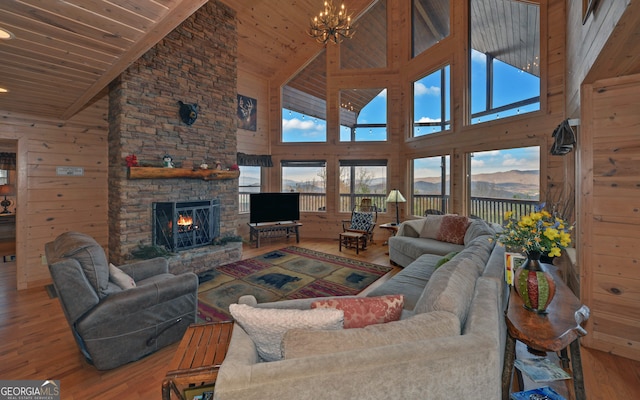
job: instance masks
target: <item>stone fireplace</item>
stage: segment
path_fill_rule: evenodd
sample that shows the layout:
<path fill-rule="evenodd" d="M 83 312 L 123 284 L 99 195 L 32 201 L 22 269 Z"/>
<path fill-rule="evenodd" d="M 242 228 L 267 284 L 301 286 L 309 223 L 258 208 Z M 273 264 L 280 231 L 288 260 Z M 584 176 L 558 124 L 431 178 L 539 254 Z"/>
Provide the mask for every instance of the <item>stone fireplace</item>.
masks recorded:
<path fill-rule="evenodd" d="M 153 219 L 152 244 L 163 247 L 174 252 L 210 245 L 219 235 L 219 199 L 204 201 L 174 202 L 159 202 L 153 203 Z"/>
<path fill-rule="evenodd" d="M 131 251 L 141 246 L 154 245 L 153 233 L 154 203 L 196 203 L 217 200 L 217 231 L 211 234 L 220 237 L 237 235 L 238 218 L 238 179 L 201 179 L 197 177 L 130 179 L 125 159 L 134 154 L 141 166 L 162 166 L 162 159 L 165 154 L 171 155 L 176 167 L 190 169 L 204 163 L 215 166 L 218 161 L 224 170 L 236 163 L 237 151 L 236 131 L 237 57 L 237 37 L 234 11 L 217 1 L 210 1 L 146 53 L 109 85 L 109 261 L 118 264 L 132 258 Z M 241 242 L 231 242 L 225 245 L 185 246 L 169 259 L 172 273 L 187 270 L 198 272 L 241 259 Z M 190 126 L 182 122 L 179 115 L 179 102 L 197 105 L 198 119 Z"/>

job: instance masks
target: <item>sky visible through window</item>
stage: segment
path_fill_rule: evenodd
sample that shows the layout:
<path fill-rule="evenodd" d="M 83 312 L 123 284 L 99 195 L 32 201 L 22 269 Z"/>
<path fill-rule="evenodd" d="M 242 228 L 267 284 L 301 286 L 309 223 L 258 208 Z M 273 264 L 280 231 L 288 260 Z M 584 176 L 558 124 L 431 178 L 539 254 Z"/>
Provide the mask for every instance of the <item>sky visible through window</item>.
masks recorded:
<path fill-rule="evenodd" d="M 505 78 L 496 81 L 494 85 L 494 106 L 499 106 L 523 99 L 539 95 L 540 84 L 539 78 L 499 61 L 496 65 L 496 73 Z M 506 171 L 510 169 L 527 170 L 539 170 L 539 154 L 534 154 L 531 148 L 486 151 L 480 156 L 472 158 L 472 169 L 474 174 Z M 284 133 L 283 142 L 326 142 L 326 121 L 283 108 L 282 119 Z M 416 82 L 414 90 L 416 98 L 416 121 L 440 121 L 440 110 L 441 94 L 439 74 L 432 74 Z M 387 90 L 383 91 L 363 109 L 358 117 L 358 123 L 380 122 L 380 115 L 386 115 L 386 100 Z M 472 90 L 472 104 L 483 104 L 486 94 L 482 87 L 486 81 L 474 78 L 476 84 Z M 539 103 L 491 116 L 484 117 L 484 121 L 494 118 L 502 118 L 539 109 Z M 484 59 L 480 53 L 473 51 L 471 62 L 474 73 L 484 70 Z M 427 173 L 431 176 L 440 176 L 439 168 L 422 168 L 416 164 L 420 171 L 414 171 L 414 177 L 425 177 Z M 372 141 L 386 140 L 386 132 L 373 132 L 364 134 L 371 136 Z M 445 114 L 450 117 L 450 102 L 447 97 Z M 317 179 L 317 173 L 307 177 L 300 176 L 299 179 Z M 349 129 L 341 128 L 341 142 Z M 447 73 L 447 85 L 450 85 L 449 81 Z"/>

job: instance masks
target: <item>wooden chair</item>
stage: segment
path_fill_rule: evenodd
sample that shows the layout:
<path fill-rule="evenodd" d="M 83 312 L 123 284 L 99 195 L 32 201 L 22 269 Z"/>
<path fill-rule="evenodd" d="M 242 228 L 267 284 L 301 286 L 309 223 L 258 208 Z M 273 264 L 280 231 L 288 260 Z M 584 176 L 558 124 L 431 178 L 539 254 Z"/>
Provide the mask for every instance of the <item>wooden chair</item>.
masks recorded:
<path fill-rule="evenodd" d="M 374 231 L 377 221 L 377 207 L 373 205 L 370 198 L 364 198 L 359 205 L 354 206 L 350 220 L 342 220 L 343 232 L 352 232 L 364 234 L 366 239 L 365 243 L 373 243 L 373 237 Z"/>

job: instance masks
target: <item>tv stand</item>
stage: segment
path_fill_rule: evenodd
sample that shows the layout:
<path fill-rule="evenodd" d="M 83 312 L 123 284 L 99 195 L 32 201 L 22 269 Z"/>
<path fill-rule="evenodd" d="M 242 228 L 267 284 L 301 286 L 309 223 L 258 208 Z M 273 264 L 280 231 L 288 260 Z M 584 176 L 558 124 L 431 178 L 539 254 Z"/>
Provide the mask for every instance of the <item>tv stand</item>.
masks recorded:
<path fill-rule="evenodd" d="M 289 238 L 291 234 L 295 234 L 296 239 L 296 243 L 299 243 L 299 228 L 302 224 L 295 221 L 277 221 L 279 222 L 259 223 L 248 223 L 250 230 L 250 243 L 256 242 L 256 248 L 260 248 L 260 238 L 269 238 L 284 237 Z"/>

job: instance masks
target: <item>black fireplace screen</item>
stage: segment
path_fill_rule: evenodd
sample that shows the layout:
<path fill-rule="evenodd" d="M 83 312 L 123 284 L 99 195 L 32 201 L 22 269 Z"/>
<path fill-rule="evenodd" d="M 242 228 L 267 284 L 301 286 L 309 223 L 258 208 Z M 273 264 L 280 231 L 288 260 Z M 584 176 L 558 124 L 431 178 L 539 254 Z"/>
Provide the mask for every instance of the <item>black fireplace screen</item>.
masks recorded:
<path fill-rule="evenodd" d="M 170 251 L 179 251 L 211 244 L 214 239 L 219 236 L 219 199 L 204 201 L 178 202 L 161 202 L 153 203 L 153 244 L 164 247 Z"/>

